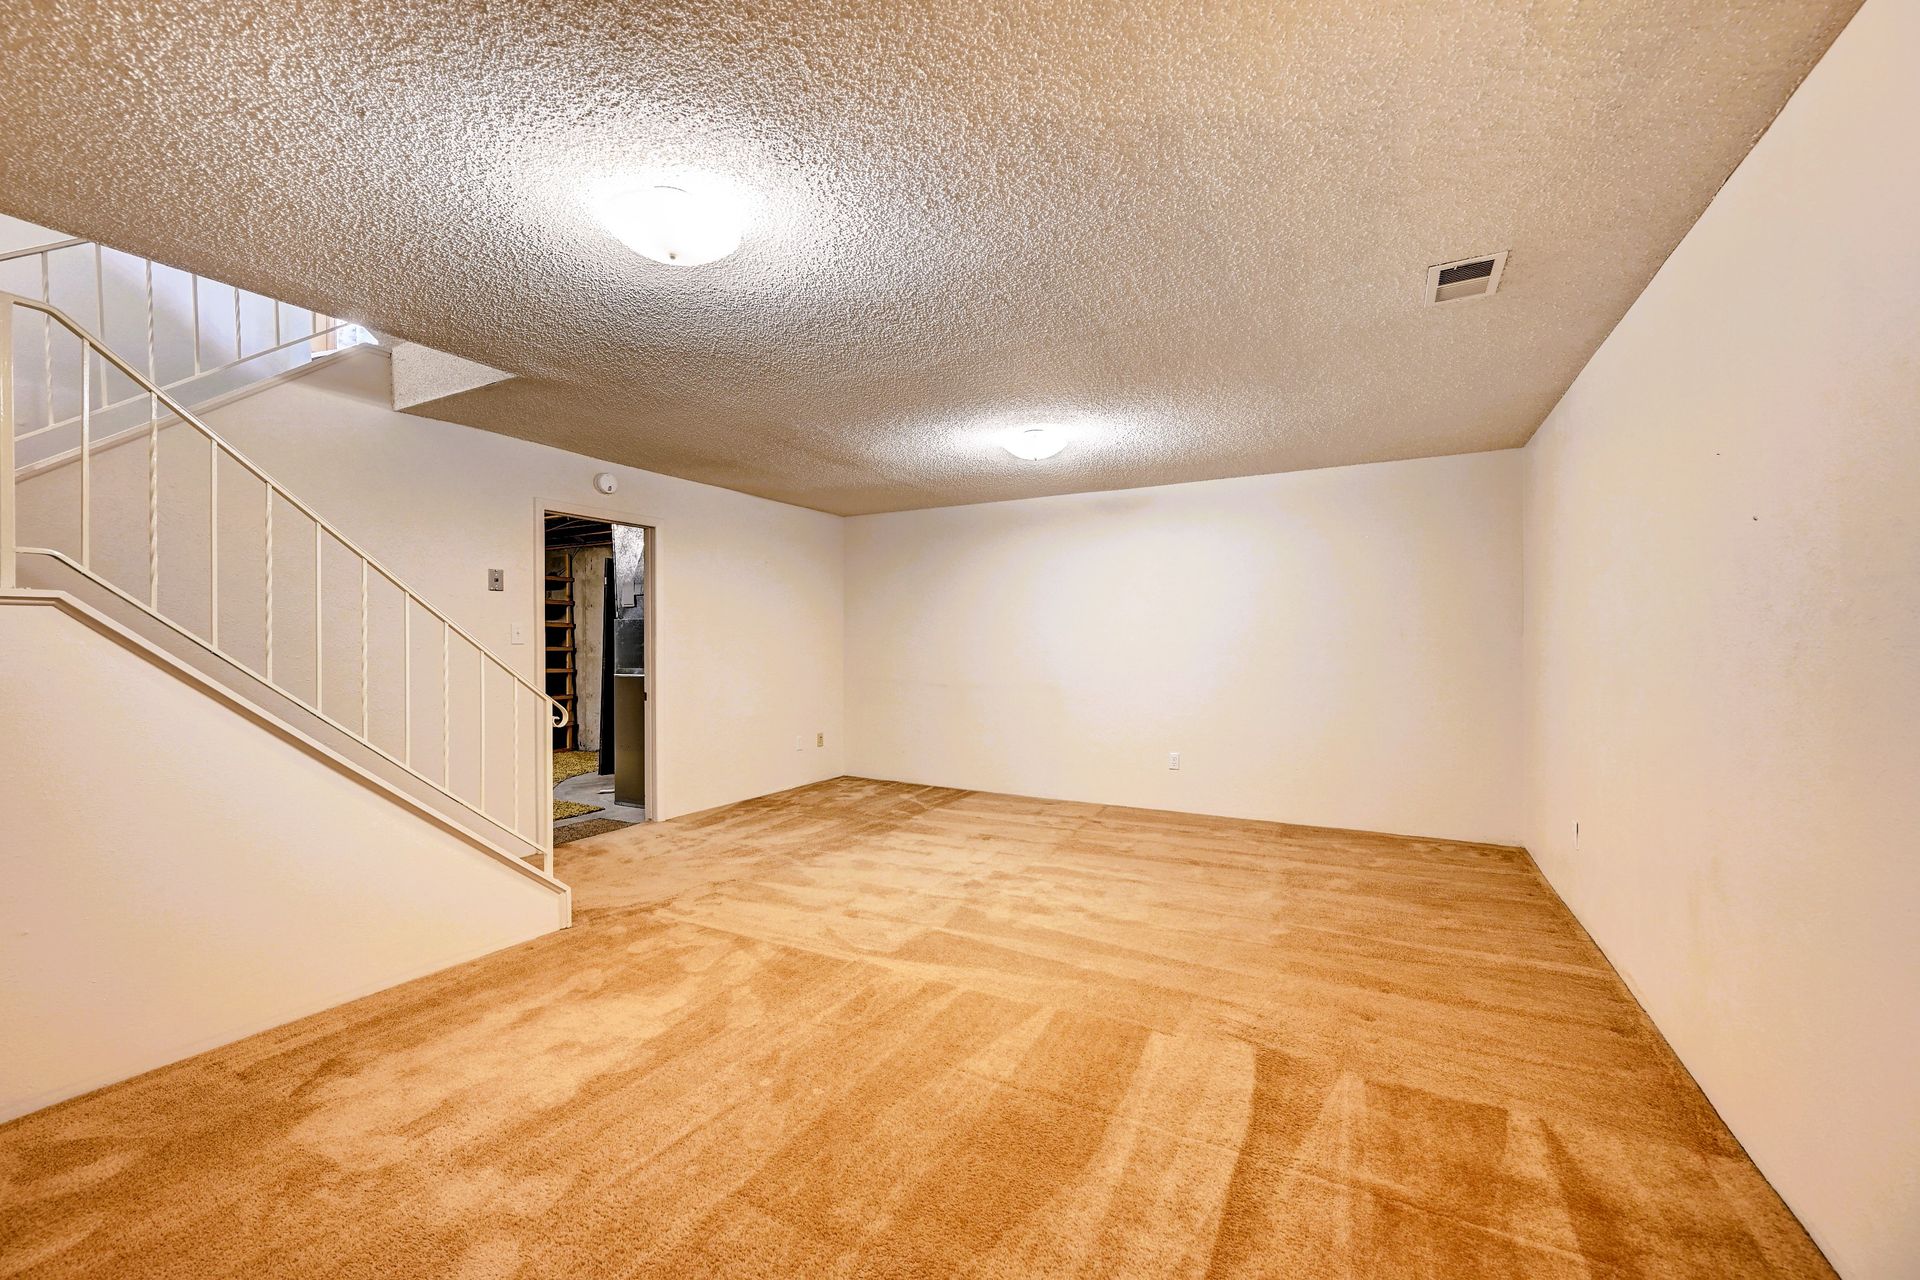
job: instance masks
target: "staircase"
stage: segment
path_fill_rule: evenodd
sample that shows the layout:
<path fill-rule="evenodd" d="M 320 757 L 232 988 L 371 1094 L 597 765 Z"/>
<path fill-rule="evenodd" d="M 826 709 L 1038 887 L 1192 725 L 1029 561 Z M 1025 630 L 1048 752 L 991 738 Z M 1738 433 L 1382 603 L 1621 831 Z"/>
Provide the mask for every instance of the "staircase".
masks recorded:
<path fill-rule="evenodd" d="M 0 593 L 56 592 L 135 642 L 251 709 L 429 821 L 564 893 L 552 876 L 551 729 L 568 722 L 568 711 L 413 590 L 392 570 L 216 434 L 184 402 L 228 393 L 340 349 L 350 325 L 85 241 L 67 241 L 1 256 L 0 327 Z M 95 327 L 85 327 L 66 306 L 77 300 Z"/>
<path fill-rule="evenodd" d="M 553 875 L 551 743 L 567 712 L 325 517 L 221 437 L 188 407 L 235 396 L 339 354 L 354 332 L 340 322 L 87 242 L 66 241 L 0 257 L 0 828 L 0 1019 L 10 1051 L 0 1055 L 0 1121 L 566 926 L 572 895 Z"/>

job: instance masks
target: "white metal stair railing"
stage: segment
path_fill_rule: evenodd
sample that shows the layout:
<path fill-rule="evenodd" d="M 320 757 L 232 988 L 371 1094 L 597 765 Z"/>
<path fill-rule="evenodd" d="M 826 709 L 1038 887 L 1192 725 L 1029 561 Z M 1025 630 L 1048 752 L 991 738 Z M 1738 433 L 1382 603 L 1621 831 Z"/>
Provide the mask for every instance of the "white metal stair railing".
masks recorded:
<path fill-rule="evenodd" d="M 110 349 L 132 353 L 131 362 L 144 368 L 144 382 L 192 404 L 340 348 L 358 326 L 87 240 L 70 239 L 0 253 L 0 290 L 91 317 L 90 332 Z M 70 396 L 58 396 L 54 329 L 45 329 L 37 368 L 22 366 L 16 393 L 17 464 L 47 462 L 44 440 L 72 427 L 79 407 Z M 91 406 L 99 442 L 143 425 L 136 411 L 152 404 L 145 392 L 124 386 L 118 399 L 109 394 L 105 367 L 101 367 Z M 37 377 L 37 388 L 21 389 Z"/>
<path fill-rule="evenodd" d="M 431 604 L 68 315 L 43 300 L 0 292 L 0 590 L 18 586 L 20 556 L 41 556 L 57 561 L 298 705 L 434 791 L 544 853 L 544 873 L 552 875 L 551 728 L 565 725 L 568 712 Z M 96 460 L 104 450 L 122 454 L 139 440 L 97 438 L 96 387 L 105 389 L 109 370 L 149 402 L 144 420 L 145 598 L 113 580 L 96 563 Z M 68 422 L 39 423 L 31 431 L 64 425 L 78 438 L 70 450 L 73 471 L 22 480 L 16 395 L 22 358 L 52 350 L 56 334 L 76 350 L 77 411 Z M 264 658 L 251 663 L 222 641 L 222 614 L 235 608 L 231 585 L 223 602 L 222 533 L 222 460 L 260 500 L 261 520 L 249 530 L 262 568 L 259 594 L 246 611 L 260 626 Z M 311 541 L 311 611 L 311 697 L 276 668 L 275 538 L 281 538 L 280 559 L 290 546 L 285 516 L 276 531 L 276 508 L 291 512 L 293 536 Z M 175 484 L 166 493 L 166 525 L 192 530 L 204 598 L 176 605 L 162 592 L 162 437 L 183 432 L 206 446 L 189 485 Z M 36 514 L 77 515 L 77 546 L 27 545 L 21 539 L 23 489 L 35 483 Z M 326 640 L 330 621 L 349 632 L 348 669 L 357 668 L 357 713 L 327 709 L 341 698 L 326 691 L 330 657 Z M 376 733 L 372 691 L 376 673 L 392 676 L 398 668 L 398 745 Z M 371 604 L 376 582 L 386 594 L 398 593 L 400 645 L 374 647 Z M 324 554 L 330 545 L 348 556 L 347 603 L 329 618 Z M 439 741 L 415 745 L 429 718 L 416 692 L 424 673 L 437 696 Z M 452 661 L 470 653 L 472 671 L 455 690 Z M 467 786 L 455 781 L 456 720 L 462 725 L 458 738 Z M 439 661 L 416 662 L 422 639 Z M 504 683 L 507 705 L 488 689 Z M 231 544 L 232 504 L 225 519 Z"/>

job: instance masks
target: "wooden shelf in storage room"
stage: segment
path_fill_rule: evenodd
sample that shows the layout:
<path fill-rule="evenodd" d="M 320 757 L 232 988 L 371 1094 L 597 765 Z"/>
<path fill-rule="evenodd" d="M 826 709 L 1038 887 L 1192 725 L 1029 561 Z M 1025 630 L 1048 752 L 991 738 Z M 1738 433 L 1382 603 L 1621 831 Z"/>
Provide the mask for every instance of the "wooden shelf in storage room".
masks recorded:
<path fill-rule="evenodd" d="M 547 611 L 542 619 L 547 633 L 576 631 L 571 574 L 544 573 L 547 592 L 542 598 Z M 572 665 L 575 645 L 545 645 L 548 662 L 561 662 L 569 665 L 547 666 L 544 671 L 547 696 L 571 710 L 577 709 L 576 667 Z M 554 750 L 578 750 L 578 721 L 570 714 L 568 725 L 554 729 Z"/>

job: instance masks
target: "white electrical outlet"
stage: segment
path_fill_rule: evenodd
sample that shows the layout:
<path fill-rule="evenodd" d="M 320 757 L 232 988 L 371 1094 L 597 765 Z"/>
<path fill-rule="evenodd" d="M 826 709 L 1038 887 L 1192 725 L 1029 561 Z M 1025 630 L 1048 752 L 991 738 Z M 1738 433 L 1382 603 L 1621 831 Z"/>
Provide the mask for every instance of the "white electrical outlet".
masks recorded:
<path fill-rule="evenodd" d="M 1168 769 L 1178 771 L 1181 767 L 1181 753 L 1177 752 L 1171 752 L 1168 756 Z"/>
<path fill-rule="evenodd" d="M 816 747 L 824 747 L 824 732 L 820 732 L 816 734 Z"/>

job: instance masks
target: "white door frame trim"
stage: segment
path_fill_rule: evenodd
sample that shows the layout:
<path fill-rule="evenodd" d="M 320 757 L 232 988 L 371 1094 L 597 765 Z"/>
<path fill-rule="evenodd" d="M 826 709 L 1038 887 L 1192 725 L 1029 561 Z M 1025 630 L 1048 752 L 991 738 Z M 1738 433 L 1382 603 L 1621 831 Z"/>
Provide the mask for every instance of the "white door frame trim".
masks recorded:
<path fill-rule="evenodd" d="M 642 528 L 646 531 L 643 640 L 646 657 L 646 694 L 644 728 L 646 822 L 656 822 L 665 810 L 659 784 L 657 721 L 662 690 L 666 687 L 657 636 L 658 557 L 659 524 L 639 512 L 601 502 L 589 502 L 572 499 L 536 497 L 533 510 L 529 581 L 538 589 L 528 595 L 525 604 L 530 624 L 529 636 L 544 635 L 545 517 L 550 512 Z"/>

